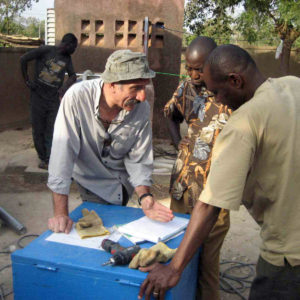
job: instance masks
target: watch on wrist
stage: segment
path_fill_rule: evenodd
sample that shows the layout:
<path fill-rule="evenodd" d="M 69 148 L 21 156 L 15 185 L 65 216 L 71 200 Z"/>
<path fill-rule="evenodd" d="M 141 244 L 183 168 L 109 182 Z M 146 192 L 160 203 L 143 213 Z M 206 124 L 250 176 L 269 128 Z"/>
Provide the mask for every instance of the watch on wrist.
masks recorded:
<path fill-rule="evenodd" d="M 153 198 L 153 195 L 150 193 L 145 193 L 143 194 L 138 198 L 138 202 L 141 207 L 141 202 L 143 198 L 150 196 Z"/>

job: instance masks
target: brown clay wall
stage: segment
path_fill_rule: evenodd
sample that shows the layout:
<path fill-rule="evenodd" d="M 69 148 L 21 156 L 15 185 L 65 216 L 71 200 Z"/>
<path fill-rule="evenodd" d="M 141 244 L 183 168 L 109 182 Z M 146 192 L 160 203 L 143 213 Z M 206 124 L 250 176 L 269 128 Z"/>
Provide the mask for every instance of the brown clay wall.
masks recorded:
<path fill-rule="evenodd" d="M 0 72 L 1 76 L 0 87 L 0 130 L 8 128 L 15 128 L 29 124 L 29 91 L 26 87 L 23 81 L 20 68 L 20 56 L 25 52 L 30 50 L 30 48 L 0 48 Z M 167 100 L 175 89 L 177 85 L 172 82 L 172 77 L 162 75 L 158 75 L 155 80 L 156 98 L 156 103 L 154 107 L 154 129 L 155 135 L 164 138 L 169 138 L 168 132 L 165 127 L 165 121 L 162 116 L 161 110 L 163 105 Z M 274 59 L 275 49 L 259 48 L 244 48 L 252 55 L 261 71 L 268 77 L 280 77 L 279 61 Z M 300 64 L 299 57 L 293 52 L 291 57 L 290 68 L 291 74 L 300 77 Z M 82 71 L 88 68 L 97 71 L 99 70 L 90 68 L 96 64 L 91 64 L 90 67 L 84 68 L 85 64 L 85 60 L 81 62 L 76 59 L 75 66 L 77 72 Z M 162 62 L 167 62 L 171 65 L 176 64 L 179 70 L 180 60 L 172 62 L 170 57 L 166 56 L 161 58 Z M 93 50 L 97 56 L 100 49 L 95 47 L 91 47 L 87 53 L 89 60 L 93 55 Z M 112 50 L 110 49 L 102 49 L 102 53 L 107 57 Z M 33 71 L 33 63 L 29 63 L 29 72 Z M 169 71 L 166 67 L 162 71 Z M 76 53 L 74 57 L 78 54 Z"/>
<path fill-rule="evenodd" d="M 29 90 L 25 85 L 21 74 L 20 61 L 20 56 L 30 49 L 24 48 L 0 48 L 0 68 L 1 72 L 0 89 L 0 130 L 22 126 L 29 124 Z M 32 72 L 33 68 L 30 68 L 29 72 Z"/>
<path fill-rule="evenodd" d="M 280 61 L 281 60 L 275 59 L 275 55 L 276 49 L 272 48 L 264 47 L 244 47 L 253 58 L 261 71 L 265 75 L 269 77 L 274 77 L 276 78 L 281 76 Z M 290 75 L 292 75 L 300 77 L 300 58 L 299 54 L 297 55 L 295 51 L 292 51 L 290 61 Z"/>
<path fill-rule="evenodd" d="M 257 47 L 241 46 L 252 56 L 261 72 L 268 77 L 276 78 L 282 76 L 280 65 L 280 61 L 275 58 L 276 48 L 268 47 Z M 292 51 L 290 61 L 290 74 L 295 76 L 300 77 L 300 54 L 297 54 L 296 51 Z M 185 52 L 186 48 L 182 48 L 182 57 L 181 72 L 185 74 L 185 62 L 184 64 L 185 56 Z"/>

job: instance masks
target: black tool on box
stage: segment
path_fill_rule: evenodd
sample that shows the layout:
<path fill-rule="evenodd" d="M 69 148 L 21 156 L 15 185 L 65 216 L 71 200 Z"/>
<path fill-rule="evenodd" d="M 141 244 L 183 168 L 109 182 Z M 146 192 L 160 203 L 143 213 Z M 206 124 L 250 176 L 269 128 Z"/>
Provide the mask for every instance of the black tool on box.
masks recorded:
<path fill-rule="evenodd" d="M 102 266 L 111 265 L 124 265 L 129 264 L 133 257 L 139 252 L 140 248 L 138 245 L 131 246 L 127 248 L 122 247 L 119 243 L 113 241 L 108 239 L 104 239 L 102 242 L 101 247 L 106 251 L 112 254 L 113 256 L 106 262 L 102 264 Z"/>

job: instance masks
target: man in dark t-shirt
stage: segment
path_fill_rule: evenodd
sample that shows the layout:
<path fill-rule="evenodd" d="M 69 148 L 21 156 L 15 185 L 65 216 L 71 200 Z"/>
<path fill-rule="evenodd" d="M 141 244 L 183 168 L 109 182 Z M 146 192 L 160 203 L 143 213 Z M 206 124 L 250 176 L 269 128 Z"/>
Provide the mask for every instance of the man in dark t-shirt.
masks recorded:
<path fill-rule="evenodd" d="M 48 169 L 48 164 L 51 148 L 54 124 L 61 98 L 66 91 L 76 80 L 76 75 L 73 68 L 71 56 L 74 52 L 77 46 L 77 39 L 73 34 L 69 33 L 63 36 L 61 43 L 57 46 L 43 46 L 25 53 L 21 58 L 21 64 L 22 74 L 26 84 L 30 88 L 31 94 L 30 103 L 32 130 L 34 145 L 40 159 L 39 168 Z M 34 78 L 30 81 L 27 71 L 28 62 L 35 59 L 35 67 Z M 69 77 L 63 86 L 65 72 L 67 72 Z"/>

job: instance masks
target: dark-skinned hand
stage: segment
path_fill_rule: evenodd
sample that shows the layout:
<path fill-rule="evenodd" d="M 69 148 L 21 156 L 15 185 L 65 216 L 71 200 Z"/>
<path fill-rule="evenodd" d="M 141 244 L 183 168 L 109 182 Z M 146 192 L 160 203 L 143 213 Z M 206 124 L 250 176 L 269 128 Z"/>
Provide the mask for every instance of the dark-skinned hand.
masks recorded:
<path fill-rule="evenodd" d="M 34 91 L 35 89 L 36 91 L 37 87 L 36 83 L 32 82 L 34 81 L 28 80 L 26 82 L 27 87 Z"/>
<path fill-rule="evenodd" d="M 156 263 L 148 267 L 139 268 L 140 271 L 146 272 L 150 272 L 147 277 L 142 284 L 138 295 L 138 299 L 142 299 L 145 294 L 145 300 L 150 300 L 152 294 L 155 299 L 163 300 L 165 296 L 166 291 L 171 288 L 175 286 L 178 282 L 181 274 L 177 271 L 172 268 L 171 264 L 165 265 Z"/>

